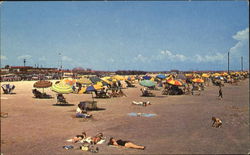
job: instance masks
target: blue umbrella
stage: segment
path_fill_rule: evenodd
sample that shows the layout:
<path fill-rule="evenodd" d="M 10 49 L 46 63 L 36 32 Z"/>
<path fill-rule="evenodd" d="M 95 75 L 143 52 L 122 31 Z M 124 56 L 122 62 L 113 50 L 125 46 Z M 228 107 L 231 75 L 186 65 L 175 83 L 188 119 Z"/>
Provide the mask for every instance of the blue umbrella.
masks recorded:
<path fill-rule="evenodd" d="M 160 74 L 156 76 L 157 78 L 161 79 L 165 79 L 167 77 L 165 75 L 161 74 Z"/>
<path fill-rule="evenodd" d="M 144 78 L 142 79 L 146 80 L 150 80 L 151 78 L 152 77 L 147 75 L 142 77 Z"/>

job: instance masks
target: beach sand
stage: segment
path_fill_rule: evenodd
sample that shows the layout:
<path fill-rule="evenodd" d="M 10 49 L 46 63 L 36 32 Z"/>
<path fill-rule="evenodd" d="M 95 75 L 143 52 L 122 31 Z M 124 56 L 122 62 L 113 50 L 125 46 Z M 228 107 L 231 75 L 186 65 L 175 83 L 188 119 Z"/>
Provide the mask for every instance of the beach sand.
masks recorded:
<path fill-rule="evenodd" d="M 140 150 L 110 147 L 105 144 L 97 145 L 100 150 L 99 154 L 246 154 L 250 152 L 249 129 L 249 78 L 236 85 L 232 85 L 226 84 L 223 88 L 224 100 L 218 100 L 218 87 L 212 86 L 206 87 L 200 96 L 183 95 L 181 96 L 167 96 L 161 95 L 161 91 L 154 90 L 156 97 L 140 97 L 141 94 L 139 85 L 135 88 L 122 89 L 128 97 L 123 97 L 107 99 L 94 99 L 103 110 L 88 112 L 93 115 L 93 119 L 86 120 L 72 117 L 75 113 L 75 109 L 80 101 L 92 100 L 91 94 L 66 94 L 65 96 L 68 102 L 75 106 L 53 106 L 56 102 L 56 98 L 52 99 L 37 99 L 33 98 L 32 89 L 35 81 L 15 82 L 10 82 L 16 86 L 13 95 L 1 94 L 1 112 L 8 112 L 8 118 L 1 118 L 1 153 L 6 154 L 18 155 L 67 154 L 92 154 L 92 153 L 79 150 L 79 144 L 74 144 L 75 148 L 70 150 L 62 149 L 63 145 L 73 145 L 65 140 L 69 139 L 85 130 L 88 136 L 93 136 L 100 132 L 104 133 L 107 138 L 113 137 L 131 141 L 138 144 L 147 146 L 146 150 Z M 132 117 L 127 114 L 132 112 L 151 113 L 158 114 L 154 117 Z M 220 118 L 223 123 L 222 128 L 211 128 L 213 116 Z M 150 101 L 152 105 L 145 107 L 141 106 L 131 105 L 132 101 Z M 49 88 L 43 90 L 55 97 L 56 93 L 52 92 Z"/>

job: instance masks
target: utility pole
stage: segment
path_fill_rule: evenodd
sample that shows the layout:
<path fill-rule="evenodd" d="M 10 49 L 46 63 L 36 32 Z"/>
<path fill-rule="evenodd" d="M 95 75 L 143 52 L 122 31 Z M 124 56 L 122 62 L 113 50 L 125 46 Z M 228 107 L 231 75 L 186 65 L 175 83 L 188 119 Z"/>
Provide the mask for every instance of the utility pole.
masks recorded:
<path fill-rule="evenodd" d="M 243 71 L 243 56 L 241 56 L 241 71 Z"/>
<path fill-rule="evenodd" d="M 23 60 L 24 65 L 24 67 L 26 63 L 26 59 Z"/>
<path fill-rule="evenodd" d="M 228 51 L 228 53 L 228 75 L 229 73 L 229 57 L 230 55 Z"/>

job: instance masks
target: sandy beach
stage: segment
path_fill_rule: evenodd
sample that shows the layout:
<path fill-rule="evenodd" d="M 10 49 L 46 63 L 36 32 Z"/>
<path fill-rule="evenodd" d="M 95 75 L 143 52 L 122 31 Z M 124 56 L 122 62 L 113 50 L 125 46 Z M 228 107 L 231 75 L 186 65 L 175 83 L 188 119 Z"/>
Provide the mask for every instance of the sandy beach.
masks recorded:
<path fill-rule="evenodd" d="M 153 90 L 157 97 L 140 97 L 141 93 L 140 90 L 141 86 L 137 84 L 137 88 L 122 89 L 128 97 L 122 97 L 106 99 L 96 99 L 98 107 L 104 109 L 97 111 L 89 111 L 93 115 L 92 119 L 86 120 L 79 118 L 73 118 L 77 104 L 81 101 L 92 100 L 91 94 L 66 94 L 65 96 L 68 102 L 75 106 L 54 106 L 56 99 L 37 99 L 33 98 L 32 89 L 35 81 L 15 82 L 10 82 L 16 86 L 14 92 L 17 94 L 1 94 L 1 112 L 8 112 L 8 118 L 1 118 L 1 152 L 4 155 L 10 154 L 15 155 L 70 154 L 92 154 L 89 152 L 81 151 L 79 148 L 80 144 L 73 144 L 65 141 L 86 130 L 87 136 L 93 136 L 100 132 L 104 133 L 108 140 L 111 137 L 120 138 L 124 140 L 129 140 L 137 144 L 146 145 L 146 150 L 141 150 L 118 148 L 107 146 L 107 141 L 103 144 L 98 145 L 100 150 L 98 154 L 246 154 L 250 152 L 249 129 L 249 79 L 241 81 L 238 85 L 226 84 L 223 88 L 224 100 L 218 100 L 218 87 L 210 85 L 202 92 L 200 96 L 183 95 L 179 96 L 169 96 L 161 95 L 161 91 Z M 155 117 L 132 117 L 127 114 L 132 112 L 151 113 L 157 114 Z M 223 123 L 222 128 L 211 128 L 213 116 L 220 118 Z M 131 105 L 132 101 L 149 101 L 153 104 L 145 107 L 141 106 Z M 49 88 L 43 90 L 47 93 L 55 97 L 56 93 L 51 91 Z M 65 145 L 73 145 L 74 149 L 66 150 L 61 147 Z"/>

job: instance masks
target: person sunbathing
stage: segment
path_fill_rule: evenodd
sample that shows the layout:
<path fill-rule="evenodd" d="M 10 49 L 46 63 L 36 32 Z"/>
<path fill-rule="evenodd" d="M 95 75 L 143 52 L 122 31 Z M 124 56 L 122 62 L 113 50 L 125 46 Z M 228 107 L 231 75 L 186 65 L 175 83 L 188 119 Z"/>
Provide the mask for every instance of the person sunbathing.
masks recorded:
<path fill-rule="evenodd" d="M 103 133 L 98 133 L 97 135 L 91 138 L 91 139 L 94 145 L 95 144 L 96 144 L 103 139 L 104 139 Z"/>
<path fill-rule="evenodd" d="M 137 145 L 129 141 L 124 141 L 120 139 L 119 140 L 115 140 L 112 136 L 109 141 L 108 145 L 112 145 L 117 146 L 128 148 L 141 149 L 143 150 L 147 147 L 143 146 Z"/>
<path fill-rule="evenodd" d="M 84 132 L 83 131 L 81 135 L 77 135 L 71 139 L 70 140 L 74 143 L 76 143 L 86 138 L 86 133 Z"/>

